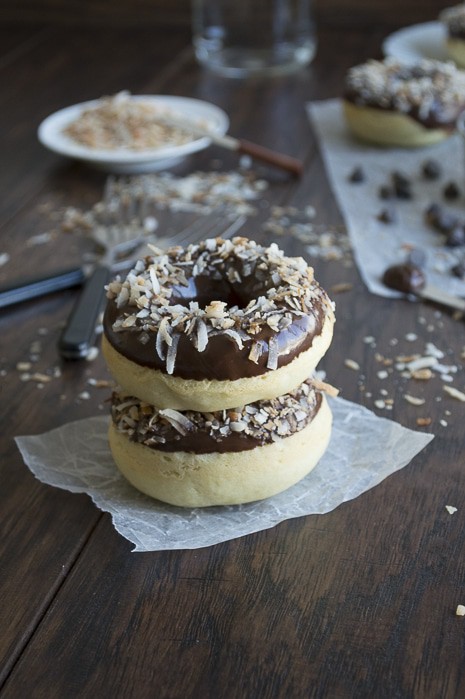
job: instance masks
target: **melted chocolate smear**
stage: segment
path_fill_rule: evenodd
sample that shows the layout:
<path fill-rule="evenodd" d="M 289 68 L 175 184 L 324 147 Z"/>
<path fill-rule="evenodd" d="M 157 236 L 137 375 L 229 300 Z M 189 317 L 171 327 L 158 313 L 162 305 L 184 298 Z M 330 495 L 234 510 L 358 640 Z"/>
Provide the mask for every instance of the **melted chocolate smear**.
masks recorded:
<path fill-rule="evenodd" d="M 426 279 L 423 271 L 421 268 L 411 264 L 400 264 L 389 267 L 384 273 L 382 280 L 385 285 L 390 288 L 408 294 L 416 294 L 426 285 Z"/>

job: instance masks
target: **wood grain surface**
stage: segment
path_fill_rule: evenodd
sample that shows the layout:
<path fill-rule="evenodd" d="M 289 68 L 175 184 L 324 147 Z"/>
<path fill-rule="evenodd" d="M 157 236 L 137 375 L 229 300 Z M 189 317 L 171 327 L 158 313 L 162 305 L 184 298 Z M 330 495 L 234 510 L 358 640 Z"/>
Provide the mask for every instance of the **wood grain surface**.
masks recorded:
<path fill-rule="evenodd" d="M 1 699 L 95 697 L 147 699 L 221 698 L 297 699 L 345 697 L 388 699 L 465 697 L 465 621 L 454 614 L 458 604 L 465 604 L 465 467 L 463 403 L 438 401 L 438 383 L 426 382 L 421 388 L 436 439 L 406 467 L 364 495 L 326 515 L 291 520 L 263 532 L 200 550 L 138 553 L 114 529 L 109 515 L 100 513 L 88 498 L 40 484 L 24 465 L 13 440 L 16 435 L 41 433 L 65 422 L 105 412 L 108 391 L 91 386 L 88 380 L 109 378 L 100 355 L 94 362 L 61 363 L 56 354 L 56 340 L 78 292 L 71 290 L 0 312 L 1 425 L 0 496 L 0 692 Z M 0 253 L 8 253 L 11 260 L 0 268 L 0 283 L 82 259 L 89 242 L 58 230 L 57 216 L 66 206 L 88 208 L 101 197 L 105 175 L 46 152 L 37 141 L 36 130 L 43 117 L 61 107 L 122 89 L 138 93 L 186 95 L 212 101 L 229 112 L 232 134 L 299 157 L 305 164 L 305 174 L 298 182 L 264 166 L 257 169 L 271 183 L 266 195 L 272 205 L 315 206 L 320 224 L 342 223 L 304 109 L 307 100 L 339 96 L 347 67 L 378 54 L 388 23 L 373 31 L 322 29 L 316 62 L 297 75 L 272 80 L 243 82 L 220 79 L 200 69 L 193 59 L 188 25 L 154 33 L 153 27 L 81 27 L 23 23 L 0 30 L 0 192 Z M 380 384 L 380 360 L 363 338 L 374 336 L 378 353 L 395 357 L 395 342 L 414 330 L 420 345 L 432 340 L 447 345 L 451 358 L 460 358 L 465 344 L 464 325 L 439 308 L 369 296 L 354 265 L 312 259 L 318 279 L 328 290 L 347 282 L 350 290 L 336 295 L 337 319 L 334 342 L 321 366 L 343 397 L 375 409 L 372 399 L 385 384 L 395 398 L 389 417 L 415 430 L 418 409 L 403 401 L 401 383 Z M 226 170 L 237 168 L 237 156 L 213 147 L 178 165 L 176 174 L 215 167 Z M 22 381 L 17 364 L 33 357 L 33 371 L 53 373 L 50 382 Z M 289 254 L 305 254 L 304 245 L 286 236 L 278 241 Z M 266 241 L 256 219 L 250 218 L 243 234 Z M 31 236 L 56 230 L 50 242 L 30 245 Z M 351 371 L 343 362 L 348 356 L 360 364 L 361 372 Z M 444 506 L 455 505 L 459 510 L 451 517 Z M 440 426 L 447 409 L 447 427 Z"/>

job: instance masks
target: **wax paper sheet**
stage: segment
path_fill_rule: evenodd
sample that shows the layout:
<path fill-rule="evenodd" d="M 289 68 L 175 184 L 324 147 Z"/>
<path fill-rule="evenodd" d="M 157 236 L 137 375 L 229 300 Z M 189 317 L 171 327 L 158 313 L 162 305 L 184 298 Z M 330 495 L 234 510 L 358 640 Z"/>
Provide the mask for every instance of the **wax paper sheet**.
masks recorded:
<path fill-rule="evenodd" d="M 329 399 L 334 419 L 332 435 L 327 452 L 313 471 L 299 483 L 282 493 L 266 500 L 245 505 L 187 509 L 165 505 L 138 492 L 116 470 L 107 442 L 108 417 L 101 416 L 69 423 L 42 435 L 17 437 L 16 441 L 27 466 L 41 482 L 73 492 L 87 493 L 98 508 L 111 514 L 114 526 L 119 533 L 135 545 L 135 551 L 151 551 L 167 549 L 191 549 L 204 547 L 269 528 L 287 519 L 331 511 L 343 502 L 355 498 L 404 466 L 433 439 L 433 435 L 413 431 L 385 418 L 378 417 L 368 409 L 339 398 Z"/>
<path fill-rule="evenodd" d="M 388 289 L 381 282 L 382 274 L 388 266 L 406 261 L 406 246 L 418 247 L 426 253 L 425 271 L 429 282 L 455 295 L 464 295 L 465 283 L 450 273 L 451 267 L 464 258 L 463 250 L 444 247 L 444 238 L 425 223 L 424 214 L 430 203 L 438 203 L 465 222 L 465 213 L 463 207 L 465 184 L 464 144 L 460 136 L 456 134 L 440 144 L 418 149 L 383 148 L 365 145 L 352 137 L 345 123 L 340 99 L 309 103 L 306 108 L 317 135 L 329 180 L 344 218 L 353 247 L 355 259 L 364 282 L 372 293 L 388 297 L 400 296 L 397 292 Z M 394 170 L 403 173 L 411 181 L 413 196 L 411 200 L 396 199 L 393 204 L 397 221 L 393 223 L 384 223 L 377 218 L 388 203 L 379 197 L 379 186 L 387 185 Z M 426 180 L 422 174 L 422 165 L 428 158 L 440 162 L 443 172 L 440 180 Z M 454 202 L 444 200 L 443 189 L 451 181 L 455 182 L 463 194 Z M 366 179 L 359 183 L 351 183 L 348 178 L 356 166 L 361 166 Z"/>

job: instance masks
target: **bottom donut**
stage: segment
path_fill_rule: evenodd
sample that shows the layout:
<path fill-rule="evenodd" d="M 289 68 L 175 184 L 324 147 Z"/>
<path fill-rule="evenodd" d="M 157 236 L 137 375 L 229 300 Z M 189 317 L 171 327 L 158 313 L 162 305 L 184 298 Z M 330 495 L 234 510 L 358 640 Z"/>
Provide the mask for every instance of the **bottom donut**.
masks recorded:
<path fill-rule="evenodd" d="M 200 507 L 246 503 L 267 498 L 285 490 L 306 476 L 316 465 L 327 448 L 331 432 L 332 416 L 325 395 L 314 388 L 310 379 L 293 392 L 272 400 L 250 404 L 238 409 L 204 413 L 189 411 L 182 413 L 171 409 L 159 410 L 132 397 L 114 393 L 112 405 L 112 418 L 109 430 L 109 443 L 117 467 L 130 483 L 143 493 L 169 504 L 186 507 Z"/>

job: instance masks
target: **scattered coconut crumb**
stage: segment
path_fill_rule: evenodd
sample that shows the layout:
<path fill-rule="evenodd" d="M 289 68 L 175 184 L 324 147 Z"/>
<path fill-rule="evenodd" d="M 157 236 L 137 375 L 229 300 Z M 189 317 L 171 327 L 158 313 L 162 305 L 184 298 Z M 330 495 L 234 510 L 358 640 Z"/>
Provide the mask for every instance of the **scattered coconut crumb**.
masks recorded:
<path fill-rule="evenodd" d="M 95 346 L 90 348 L 85 358 L 88 362 L 94 361 L 98 356 L 99 354 L 99 349 Z"/>
<path fill-rule="evenodd" d="M 444 392 L 445 392 L 452 397 L 460 401 L 461 402 L 465 402 L 465 393 L 451 386 L 445 385 L 443 387 Z"/>
<path fill-rule="evenodd" d="M 4 252 L 5 253 L 0 253 L 0 267 L 8 263 L 10 259 L 10 255 L 8 253 Z"/>
<path fill-rule="evenodd" d="M 452 515 L 453 514 L 456 512 L 457 512 L 457 508 L 453 506 L 449 505 L 446 505 L 445 508 L 448 512 L 448 513 Z"/>
<path fill-rule="evenodd" d="M 416 420 L 416 424 L 421 427 L 430 426 L 432 422 L 432 418 L 428 417 L 418 417 Z"/>
<path fill-rule="evenodd" d="M 465 606 L 460 604 L 458 604 L 456 610 L 456 615 L 459 616 L 465 616 Z"/>
<path fill-rule="evenodd" d="M 420 406 L 425 404 L 425 399 L 412 396 L 408 394 L 404 394 L 404 399 L 409 403 L 412 405 L 416 406 Z"/>
<path fill-rule="evenodd" d="M 360 366 L 356 361 L 349 358 L 348 358 L 344 360 L 344 363 L 346 367 L 355 371 L 356 371 L 360 370 Z"/>
<path fill-rule="evenodd" d="M 352 290 L 354 284 L 341 282 L 342 283 L 335 284 L 330 287 L 330 291 L 335 294 L 338 293 L 346 292 Z"/>

